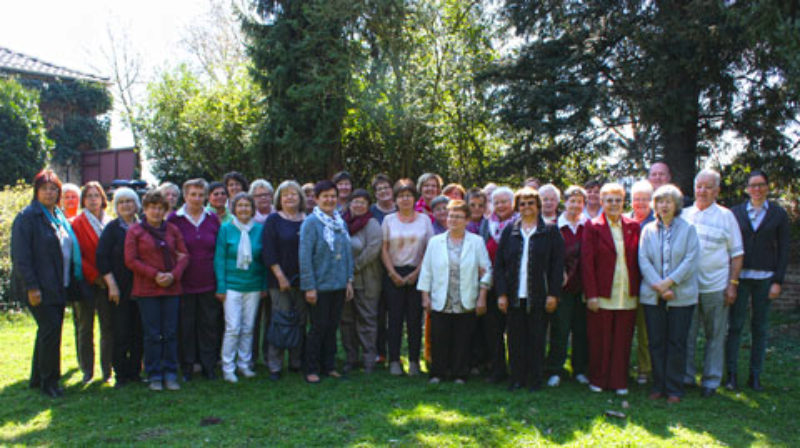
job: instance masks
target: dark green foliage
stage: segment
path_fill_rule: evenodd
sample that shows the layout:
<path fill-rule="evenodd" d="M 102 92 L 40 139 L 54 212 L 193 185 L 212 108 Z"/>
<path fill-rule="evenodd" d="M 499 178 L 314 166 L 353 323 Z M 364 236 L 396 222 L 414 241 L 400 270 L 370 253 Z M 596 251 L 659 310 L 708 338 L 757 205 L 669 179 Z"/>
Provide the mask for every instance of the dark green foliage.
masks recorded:
<path fill-rule="evenodd" d="M 112 109 L 112 97 L 105 85 L 81 81 L 47 81 L 28 79 L 21 82 L 28 87 L 40 92 L 39 106 L 48 130 L 47 134 L 56 144 L 51 158 L 56 163 L 69 165 L 81 163 L 79 158 L 81 151 L 103 149 L 108 148 L 109 142 L 110 118 L 104 115 Z"/>
<path fill-rule="evenodd" d="M 41 170 L 44 166 L 51 143 L 47 138 L 43 121 L 38 106 L 39 96 L 36 91 L 23 88 L 18 82 L 12 79 L 0 79 L 0 186 L 13 185 L 19 180 L 30 181 L 37 172 Z"/>
<path fill-rule="evenodd" d="M 800 24 L 796 16 L 797 2 L 619 1 L 584 1 L 580 2 L 507 0 L 505 12 L 520 36 L 527 39 L 518 52 L 490 74 L 498 84 L 503 101 L 502 117 L 516 128 L 529 131 L 519 144 L 534 157 L 577 152 L 587 161 L 608 154 L 611 148 L 621 148 L 619 173 L 641 173 L 654 158 L 663 157 L 672 168 L 676 184 L 689 192 L 699 159 L 717 154 L 732 136 L 742 138 L 746 151 L 773 155 L 786 154 L 793 146 L 784 129 L 797 115 Z M 541 145 L 542 136 L 548 136 L 547 144 Z"/>
<path fill-rule="evenodd" d="M 244 29 L 250 40 L 248 51 L 254 65 L 253 75 L 266 96 L 266 117 L 259 131 L 258 150 L 261 173 L 271 178 L 319 179 L 330 175 L 343 166 L 341 149 L 342 125 L 347 109 L 353 62 L 356 52 L 352 34 L 363 2 L 344 0 L 311 0 L 269 1 L 257 1 L 258 12 L 266 19 L 262 22 L 245 20 Z"/>

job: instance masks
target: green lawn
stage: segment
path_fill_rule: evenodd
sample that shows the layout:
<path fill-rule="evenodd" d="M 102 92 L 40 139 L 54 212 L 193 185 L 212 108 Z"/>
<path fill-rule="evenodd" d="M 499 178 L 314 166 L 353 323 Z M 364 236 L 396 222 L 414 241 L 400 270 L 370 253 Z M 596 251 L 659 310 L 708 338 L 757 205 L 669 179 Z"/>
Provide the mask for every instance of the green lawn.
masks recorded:
<path fill-rule="evenodd" d="M 646 388 L 632 385 L 631 394 L 623 400 L 610 393 L 594 394 L 573 382 L 534 394 L 529 392 L 508 393 L 504 387 L 488 385 L 477 378 L 460 387 L 451 383 L 428 385 L 425 378 L 393 378 L 383 369 L 372 375 L 352 374 L 349 380 L 326 380 L 320 385 L 306 385 L 297 374 L 286 375 L 278 384 L 268 381 L 264 367 L 259 367 L 259 376 L 235 385 L 198 379 L 183 385 L 182 391 L 155 393 L 138 384 L 118 391 L 104 383 L 82 387 L 75 359 L 71 315 L 65 320 L 62 355 L 66 389 L 65 399 L 51 400 L 26 387 L 35 325 L 27 314 L 0 314 L 0 346 L 4 347 L 0 371 L 0 445 L 66 445 L 265 446 L 528 446 L 551 445 L 590 446 L 798 446 L 800 435 L 794 425 L 800 412 L 798 378 L 800 374 L 800 316 L 796 313 L 775 315 L 772 338 L 766 366 L 765 393 L 723 391 L 712 399 L 701 399 L 695 389 L 679 405 L 648 401 Z M 603 416 L 607 409 L 626 413 L 626 419 Z"/>

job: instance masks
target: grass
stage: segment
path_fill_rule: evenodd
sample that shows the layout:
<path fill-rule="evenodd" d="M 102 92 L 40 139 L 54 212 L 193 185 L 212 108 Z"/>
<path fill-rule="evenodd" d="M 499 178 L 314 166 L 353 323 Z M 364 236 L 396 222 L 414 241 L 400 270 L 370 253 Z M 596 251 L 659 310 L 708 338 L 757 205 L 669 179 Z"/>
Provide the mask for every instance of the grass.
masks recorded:
<path fill-rule="evenodd" d="M 476 378 L 462 386 L 449 383 L 428 386 L 426 378 L 393 378 L 383 369 L 370 376 L 354 373 L 349 380 L 326 380 L 320 385 L 306 385 L 297 374 L 287 374 L 279 383 L 270 382 L 262 366 L 256 378 L 233 385 L 196 379 L 177 392 L 152 393 L 141 384 L 119 390 L 97 382 L 82 387 L 75 357 L 73 330 L 69 312 L 65 320 L 62 352 L 66 397 L 53 401 L 26 387 L 35 325 L 26 313 L 0 313 L 0 346 L 4 347 L 0 364 L 0 445 L 96 446 L 101 445 L 188 446 L 539 446 L 551 445 L 584 446 L 796 446 L 799 433 L 793 425 L 800 410 L 799 378 L 800 374 L 800 314 L 776 314 L 766 366 L 766 391 L 758 394 L 746 389 L 736 393 L 724 391 L 712 399 L 701 399 L 697 390 L 691 390 L 679 405 L 648 401 L 646 387 L 632 385 L 631 394 L 623 399 L 608 393 L 592 394 L 584 387 L 568 380 L 558 388 L 535 392 L 507 392 L 504 387 L 489 385 Z M 606 410 L 623 411 L 625 418 L 605 417 Z"/>

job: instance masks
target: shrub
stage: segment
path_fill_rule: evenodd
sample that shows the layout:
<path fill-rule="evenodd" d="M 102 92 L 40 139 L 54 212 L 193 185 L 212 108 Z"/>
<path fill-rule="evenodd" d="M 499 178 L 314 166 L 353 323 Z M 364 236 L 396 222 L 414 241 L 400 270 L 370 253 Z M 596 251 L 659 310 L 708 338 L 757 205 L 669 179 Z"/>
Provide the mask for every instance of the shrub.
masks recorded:
<path fill-rule="evenodd" d="M 5 309 L 19 307 L 21 304 L 16 297 L 12 297 L 10 288 L 11 282 L 11 255 L 10 250 L 12 225 L 15 218 L 22 209 L 29 204 L 32 196 L 32 187 L 22 182 L 14 186 L 6 186 L 0 193 L 0 235 L 3 235 L 0 239 L 0 309 Z"/>

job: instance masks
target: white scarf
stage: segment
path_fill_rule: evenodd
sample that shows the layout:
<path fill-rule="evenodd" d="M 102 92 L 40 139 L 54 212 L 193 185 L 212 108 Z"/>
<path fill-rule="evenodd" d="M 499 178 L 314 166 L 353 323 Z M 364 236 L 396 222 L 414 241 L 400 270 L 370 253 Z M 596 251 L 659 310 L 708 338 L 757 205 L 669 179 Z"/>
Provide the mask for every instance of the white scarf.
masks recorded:
<path fill-rule="evenodd" d="M 251 219 L 247 224 L 243 224 L 234 216 L 232 220 L 233 225 L 240 231 L 240 239 L 237 251 L 237 260 L 236 265 L 237 269 L 246 270 L 248 269 L 253 260 L 252 247 L 249 235 L 249 231 L 253 228 L 255 222 Z"/>
<path fill-rule="evenodd" d="M 104 228 L 107 223 L 107 218 L 105 214 L 101 210 L 101 218 L 99 219 L 92 213 L 88 210 L 84 210 L 83 213 L 85 215 L 96 234 L 99 238 Z"/>
<path fill-rule="evenodd" d="M 332 252 L 336 251 L 334 246 L 335 242 L 335 232 L 343 232 L 349 241 L 349 237 L 346 225 L 341 217 L 340 213 L 334 209 L 333 217 L 320 210 L 318 206 L 315 206 L 312 213 L 321 221 L 324 226 L 323 237 Z"/>

